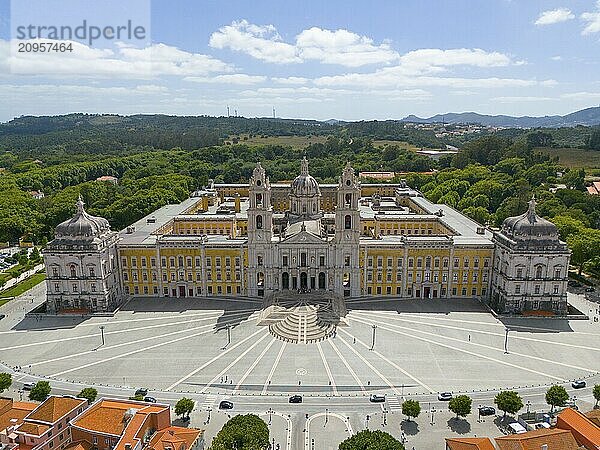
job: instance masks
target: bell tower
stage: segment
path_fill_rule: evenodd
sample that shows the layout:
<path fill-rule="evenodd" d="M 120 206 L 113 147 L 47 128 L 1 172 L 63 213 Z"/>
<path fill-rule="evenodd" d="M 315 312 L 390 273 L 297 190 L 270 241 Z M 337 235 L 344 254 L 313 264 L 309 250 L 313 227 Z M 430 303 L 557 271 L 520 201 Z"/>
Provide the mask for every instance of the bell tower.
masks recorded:
<path fill-rule="evenodd" d="M 350 163 L 347 163 L 339 180 L 337 191 L 337 203 L 335 213 L 335 223 L 334 256 L 335 260 L 334 289 L 345 297 L 356 296 L 360 295 L 360 278 L 359 255 L 360 226 L 359 200 L 361 191 L 359 182 Z"/>
<path fill-rule="evenodd" d="M 248 295 L 262 297 L 273 289 L 272 239 L 273 231 L 273 214 L 271 202 L 271 189 L 269 179 L 259 161 L 256 166 L 249 181 L 249 207 L 247 211 L 248 217 Z"/>

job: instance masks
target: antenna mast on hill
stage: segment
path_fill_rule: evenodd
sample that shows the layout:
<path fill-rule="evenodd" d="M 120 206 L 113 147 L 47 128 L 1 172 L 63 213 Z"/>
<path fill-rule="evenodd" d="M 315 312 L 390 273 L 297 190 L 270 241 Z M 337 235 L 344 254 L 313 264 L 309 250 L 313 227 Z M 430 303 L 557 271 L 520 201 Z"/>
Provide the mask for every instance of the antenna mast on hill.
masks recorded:
<path fill-rule="evenodd" d="M 277 118 L 276 117 L 275 107 L 273 106 L 272 112 L 273 114 L 273 118 Z"/>
<path fill-rule="evenodd" d="M 230 115 L 230 109 L 228 105 L 227 107 L 227 116 L 229 119 Z"/>

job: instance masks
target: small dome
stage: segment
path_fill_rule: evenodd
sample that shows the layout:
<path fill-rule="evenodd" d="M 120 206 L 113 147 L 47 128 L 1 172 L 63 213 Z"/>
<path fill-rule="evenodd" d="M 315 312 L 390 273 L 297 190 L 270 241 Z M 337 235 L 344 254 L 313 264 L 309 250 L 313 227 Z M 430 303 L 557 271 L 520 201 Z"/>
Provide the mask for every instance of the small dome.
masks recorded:
<path fill-rule="evenodd" d="M 292 181 L 291 188 L 292 192 L 291 195 L 297 197 L 309 197 L 320 196 L 321 194 L 318 182 L 308 173 L 308 162 L 305 156 L 301 164 L 301 173 Z"/>
<path fill-rule="evenodd" d="M 101 236 L 110 231 L 110 226 L 107 220 L 103 218 L 90 215 L 84 210 L 84 203 L 80 195 L 76 205 L 77 210 L 75 214 L 72 218 L 65 221 L 58 225 L 55 230 L 55 235 L 57 238 L 90 239 Z"/>
<path fill-rule="evenodd" d="M 503 234 L 518 240 L 540 239 L 547 240 L 558 240 L 558 229 L 553 223 L 537 215 L 535 211 L 535 207 L 536 203 L 533 197 L 529 203 L 529 207 L 526 213 L 519 216 L 506 218 L 503 223 L 502 228 Z"/>

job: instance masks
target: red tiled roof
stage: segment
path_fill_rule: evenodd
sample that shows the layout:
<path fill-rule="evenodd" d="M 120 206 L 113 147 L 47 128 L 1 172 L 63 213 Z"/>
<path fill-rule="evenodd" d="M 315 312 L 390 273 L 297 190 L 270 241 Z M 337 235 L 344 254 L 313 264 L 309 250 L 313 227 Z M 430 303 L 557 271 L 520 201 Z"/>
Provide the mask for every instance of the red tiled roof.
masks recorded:
<path fill-rule="evenodd" d="M 446 438 L 446 444 L 448 449 L 453 450 L 495 450 L 493 444 L 489 438 Z"/>
<path fill-rule="evenodd" d="M 16 402 L 11 399 L 0 398 L 0 430 L 4 430 L 11 425 L 11 420 L 16 418 L 17 422 L 14 424 L 20 424 L 26 416 L 38 406 L 38 404 L 29 402 Z"/>
<path fill-rule="evenodd" d="M 25 418 L 28 420 L 39 421 L 53 424 L 70 412 L 75 409 L 86 404 L 87 400 L 83 399 L 76 399 L 65 397 L 61 397 L 51 396 L 42 403 L 30 414 Z"/>
<path fill-rule="evenodd" d="M 557 422 L 557 426 L 558 428 L 570 430 L 579 444 L 588 448 L 600 448 L 600 428 L 597 426 L 589 419 L 582 414 L 570 408 L 567 408 L 558 415 Z"/>
<path fill-rule="evenodd" d="M 18 431 L 26 434 L 36 436 L 40 436 L 50 429 L 50 426 L 42 424 L 32 423 L 34 422 L 25 422 L 19 426 Z"/>
<path fill-rule="evenodd" d="M 183 444 L 185 450 L 190 449 L 200 436 L 204 434 L 204 430 L 194 429 L 195 428 L 190 429 L 181 427 L 172 426 L 157 432 L 153 435 L 148 445 L 148 450 L 165 450 L 169 449 L 177 450 L 181 450 Z"/>
<path fill-rule="evenodd" d="M 600 427 L 600 409 L 595 409 L 585 413 L 586 417 L 593 423 L 598 427 Z"/>
<path fill-rule="evenodd" d="M 91 450 L 93 446 L 92 444 L 85 440 L 80 440 L 71 443 L 64 448 L 64 450 Z"/>
<path fill-rule="evenodd" d="M 547 450 L 578 450 L 578 445 L 570 431 L 561 429 L 541 429 L 519 434 L 504 436 L 495 438 L 496 443 L 500 450 L 540 450 L 543 445 L 547 445 Z"/>

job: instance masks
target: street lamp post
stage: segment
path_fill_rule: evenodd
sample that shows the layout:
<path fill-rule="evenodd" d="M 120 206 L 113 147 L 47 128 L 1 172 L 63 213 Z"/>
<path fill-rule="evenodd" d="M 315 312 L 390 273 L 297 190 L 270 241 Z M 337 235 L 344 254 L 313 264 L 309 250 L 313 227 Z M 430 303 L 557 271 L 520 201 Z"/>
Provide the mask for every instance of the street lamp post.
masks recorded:
<path fill-rule="evenodd" d="M 505 354 L 508 354 L 508 336 L 510 329 L 507 327 L 506 326 L 505 333 L 504 351 Z"/>
<path fill-rule="evenodd" d="M 433 407 L 431 411 L 431 425 L 433 426 L 435 422 L 434 423 L 434 419 L 435 407 Z"/>
<path fill-rule="evenodd" d="M 531 413 L 530 412 L 531 401 L 528 400 L 526 404 L 527 410 L 527 414 Z"/>
<path fill-rule="evenodd" d="M 376 331 L 377 327 L 376 325 L 372 325 L 372 343 L 371 350 L 374 350 L 376 337 Z"/>
<path fill-rule="evenodd" d="M 101 332 L 101 338 L 102 346 L 106 345 L 105 344 L 104 328 L 105 328 L 102 324 L 99 328 Z"/>
<path fill-rule="evenodd" d="M 325 424 L 329 423 L 328 422 L 328 408 L 326 408 L 325 411 Z"/>
<path fill-rule="evenodd" d="M 369 421 L 370 417 L 367 413 L 366 418 L 366 427 L 368 430 L 369 426 Z"/>

